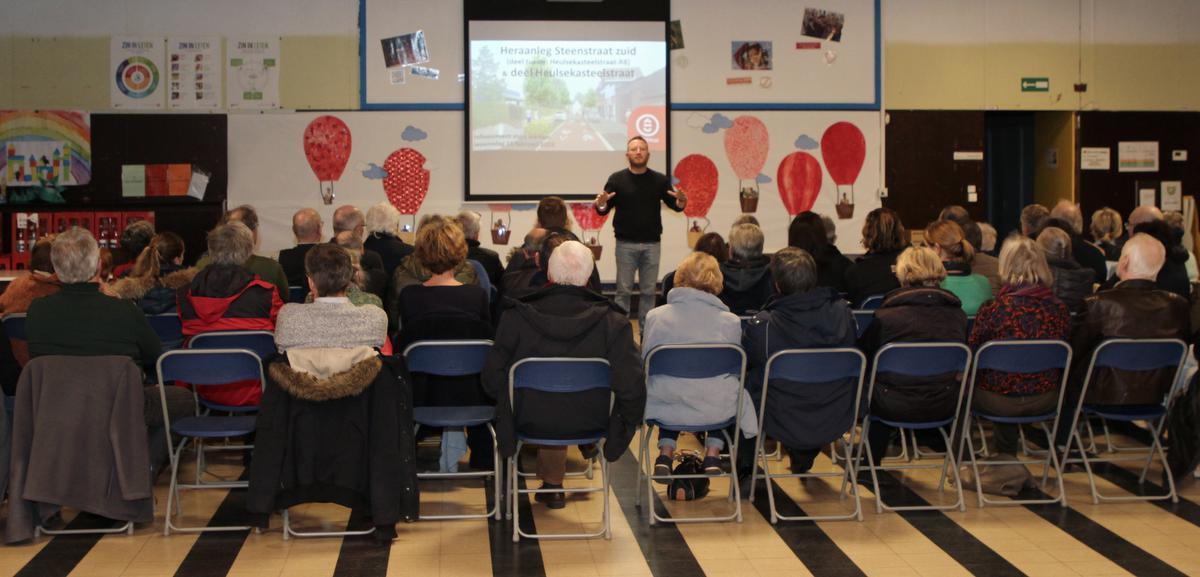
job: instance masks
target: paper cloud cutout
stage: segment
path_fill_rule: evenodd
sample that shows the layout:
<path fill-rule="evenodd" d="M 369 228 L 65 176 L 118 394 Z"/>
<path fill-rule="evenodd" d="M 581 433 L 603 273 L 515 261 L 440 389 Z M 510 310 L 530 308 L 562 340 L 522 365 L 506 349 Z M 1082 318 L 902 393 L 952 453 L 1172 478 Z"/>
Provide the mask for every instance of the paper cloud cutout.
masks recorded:
<path fill-rule="evenodd" d="M 388 174 L 386 170 L 374 163 L 370 163 L 367 169 L 363 170 L 362 173 L 363 177 L 370 179 L 382 180 L 387 177 Z"/>
<path fill-rule="evenodd" d="M 772 178 L 765 174 L 759 173 L 756 178 L 756 182 L 759 184 L 766 184 L 772 182 Z"/>
<path fill-rule="evenodd" d="M 797 149 L 806 150 L 811 150 L 819 147 L 819 143 L 808 135 L 802 134 L 795 140 L 794 145 Z"/>
<path fill-rule="evenodd" d="M 717 132 L 722 129 L 727 129 L 733 126 L 733 121 L 727 117 L 719 113 L 715 113 L 711 118 L 709 122 L 703 126 L 702 131 L 707 134 L 712 134 Z"/>
<path fill-rule="evenodd" d="M 411 125 L 407 125 L 401 136 L 402 140 L 410 142 L 424 140 L 428 136 L 426 132 Z"/>

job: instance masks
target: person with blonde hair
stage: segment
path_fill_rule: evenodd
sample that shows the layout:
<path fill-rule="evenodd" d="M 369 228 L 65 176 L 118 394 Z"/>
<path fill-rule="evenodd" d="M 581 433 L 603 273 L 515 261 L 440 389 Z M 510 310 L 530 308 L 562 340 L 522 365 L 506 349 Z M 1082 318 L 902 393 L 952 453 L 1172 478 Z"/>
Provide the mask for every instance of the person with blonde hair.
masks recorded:
<path fill-rule="evenodd" d="M 980 305 L 992 297 L 991 285 L 986 277 L 972 272 L 971 266 L 975 256 L 975 250 L 972 244 L 967 241 L 962 227 L 953 221 L 940 220 L 932 222 L 925 230 L 925 242 L 942 261 L 946 276 L 941 286 L 958 297 L 962 303 L 963 310 L 968 315 L 975 315 Z"/>
<path fill-rule="evenodd" d="M 896 274 L 902 288 L 889 293 L 874 314 L 874 319 L 858 341 L 859 348 L 871 359 L 882 346 L 895 342 L 967 342 L 967 321 L 962 302 L 955 294 L 943 288 L 947 273 L 943 260 L 934 250 L 924 247 L 910 247 L 902 252 L 896 261 Z M 880 372 L 871 401 L 870 412 L 888 420 L 903 421 L 931 421 L 951 417 L 954 413 L 958 398 L 959 381 L 954 374 L 915 379 Z M 868 442 L 871 457 L 877 462 L 883 458 L 895 432 L 893 428 L 876 421 L 871 425 Z M 958 225 L 940 220 L 958 229 Z"/>
<path fill-rule="evenodd" d="M 109 295 L 134 300 L 141 310 L 149 315 L 172 312 L 176 310 L 176 294 L 179 289 L 189 285 L 197 271 L 193 268 L 184 268 L 182 264 L 185 246 L 183 240 L 173 232 L 160 232 L 152 238 L 149 244 L 136 259 L 128 275 L 107 286 L 106 291 Z"/>
<path fill-rule="evenodd" d="M 1083 306 L 1083 300 L 1093 292 L 1094 272 L 1082 266 L 1072 258 L 1072 245 L 1069 233 L 1055 226 L 1048 226 L 1037 236 L 1036 243 L 1044 253 L 1052 275 L 1050 286 L 1054 294 L 1072 311 L 1079 311 Z"/>
<path fill-rule="evenodd" d="M 1050 290 L 1054 277 L 1043 250 L 1039 244 L 1048 231 L 1061 231 L 1048 227 L 1036 242 L 1026 236 L 1012 235 L 1003 242 L 1000 254 L 1000 272 L 1003 284 L 997 296 L 979 309 L 969 340 L 970 345 L 974 350 L 992 340 L 1044 339 L 1065 340 L 1069 338 L 1070 318 L 1068 307 Z M 1036 415 L 1055 411 L 1062 373 L 1056 369 L 1035 373 L 1000 373 L 981 368 L 973 398 L 973 407 L 989 415 L 1012 417 Z M 1014 456 L 1018 448 L 1018 427 L 994 422 L 997 453 Z"/>
<path fill-rule="evenodd" d="M 642 342 L 643 357 L 648 356 L 657 346 L 700 343 L 741 345 L 741 322 L 717 296 L 724 286 L 723 274 L 715 258 L 703 252 L 693 252 L 684 258 L 674 274 L 674 287 L 668 296 L 666 305 L 651 310 L 647 315 Z M 698 379 L 659 375 L 647 380 L 646 419 L 674 424 L 691 425 L 723 422 L 733 417 L 736 409 L 735 402 L 741 385 L 739 377 L 732 375 Z M 655 475 L 670 474 L 679 432 L 660 428 L 658 439 L 660 454 L 655 463 Z M 721 472 L 719 455 L 724 446 L 723 433 L 718 429 L 705 432 L 705 470 L 713 475 Z M 743 428 L 754 419 L 748 397 L 743 397 Z"/>
<path fill-rule="evenodd" d="M 1120 250 L 1117 244 L 1124 230 L 1122 219 L 1120 213 L 1109 207 L 1103 207 L 1093 213 L 1089 229 L 1094 244 L 1104 252 L 1107 261 L 1118 261 L 1120 254 Z"/>

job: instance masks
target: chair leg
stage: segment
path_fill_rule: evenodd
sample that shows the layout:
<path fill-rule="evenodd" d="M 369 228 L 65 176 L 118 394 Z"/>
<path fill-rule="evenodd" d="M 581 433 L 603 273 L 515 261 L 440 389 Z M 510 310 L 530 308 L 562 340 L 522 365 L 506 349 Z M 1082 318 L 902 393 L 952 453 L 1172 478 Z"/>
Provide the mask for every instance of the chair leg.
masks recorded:
<path fill-rule="evenodd" d="M 603 500 L 603 513 L 604 539 L 611 540 L 612 538 L 610 502 L 611 488 L 611 481 L 609 473 L 609 462 L 601 456 L 601 472 L 604 489 L 602 493 Z"/>
<path fill-rule="evenodd" d="M 648 452 L 647 448 L 648 438 L 648 426 L 644 424 L 641 427 L 641 433 L 638 446 L 638 480 L 637 485 L 638 489 L 635 493 L 635 508 L 641 508 L 641 485 L 646 479 L 647 475 L 646 473 L 648 465 Z M 654 471 L 651 467 L 650 472 Z"/>
<path fill-rule="evenodd" d="M 493 496 L 495 507 L 494 519 L 497 521 L 501 520 L 504 503 L 501 496 L 503 479 L 501 471 L 502 467 L 498 445 L 498 438 L 491 424 L 487 424 L 492 435 L 493 445 Z"/>
<path fill-rule="evenodd" d="M 1081 437 L 1078 433 L 1073 433 L 1077 445 L 1080 452 L 1080 456 L 1087 475 L 1092 496 L 1093 504 L 1099 504 L 1100 501 L 1092 469 L 1085 449 Z M 1068 454 L 1070 445 L 1068 443 Z"/>

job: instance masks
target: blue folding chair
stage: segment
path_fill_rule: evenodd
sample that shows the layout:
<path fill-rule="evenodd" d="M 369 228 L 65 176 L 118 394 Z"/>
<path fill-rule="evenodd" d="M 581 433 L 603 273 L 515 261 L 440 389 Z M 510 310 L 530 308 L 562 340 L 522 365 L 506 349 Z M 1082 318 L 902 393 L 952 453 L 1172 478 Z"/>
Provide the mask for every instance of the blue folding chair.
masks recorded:
<path fill-rule="evenodd" d="M 277 351 L 273 333 L 268 331 L 214 331 L 195 335 L 188 341 L 187 349 L 244 349 L 252 351 L 261 359 L 265 358 Z M 199 403 L 208 409 L 235 413 L 244 412 L 254 412 L 258 410 L 257 405 L 245 406 L 233 406 L 216 403 L 200 398 Z"/>
<path fill-rule="evenodd" d="M 1180 385 L 1179 375 L 1183 368 L 1189 346 L 1180 339 L 1109 339 L 1100 344 L 1092 354 L 1078 401 L 1073 409 L 1069 439 L 1062 456 L 1062 464 L 1082 462 L 1086 471 L 1094 505 L 1105 501 L 1178 500 L 1175 484 L 1160 441 L 1169 408 Z M 1107 496 L 1098 492 L 1091 463 L 1103 463 L 1141 461 L 1143 457 L 1139 455 L 1100 457 L 1089 457 L 1078 429 L 1079 422 L 1092 417 L 1125 422 L 1144 421 L 1148 423 L 1152 443 L 1145 455 L 1145 464 L 1138 481 L 1143 484 L 1156 453 L 1161 460 L 1168 483 L 1168 493 L 1161 495 L 1145 495 Z M 1148 405 L 1096 405 L 1084 403 L 1097 369 L 1132 371 L 1171 370 L 1172 380 L 1167 393 L 1160 403 Z M 1073 441 L 1079 452 L 1080 458 L 1068 458 Z"/>
<path fill-rule="evenodd" d="M 536 438 L 517 430 L 516 452 L 508 461 L 509 514 L 513 521 L 513 542 L 519 542 L 521 537 L 540 539 L 586 539 L 600 537 L 611 540 L 611 520 L 609 500 L 610 482 L 607 459 L 601 459 L 601 486 L 597 487 L 550 489 L 522 489 L 517 485 L 521 449 L 525 444 L 555 446 L 568 446 L 586 444 L 598 444 L 602 454 L 607 431 L 601 430 L 586 432 L 575 438 Z M 604 414 L 611 415 L 612 404 L 610 365 L 607 360 L 600 358 L 532 357 L 515 362 L 509 370 L 509 400 L 515 423 L 538 419 L 539 415 L 521 413 L 521 406 L 515 400 L 516 390 L 530 390 L 550 394 L 575 394 L 591 390 L 602 389 L 610 391 L 610 403 Z M 520 526 L 518 500 L 522 495 L 562 491 L 566 494 L 601 492 L 603 510 L 601 529 L 595 533 L 555 534 L 526 533 Z"/>
<path fill-rule="evenodd" d="M 742 521 L 741 501 L 736 466 L 740 438 L 746 359 L 744 350 L 739 345 L 725 344 L 681 344 L 656 346 L 646 357 L 644 371 L 648 388 L 652 387 L 654 378 L 662 376 L 693 379 L 714 378 L 730 375 L 736 377 L 736 405 L 730 408 L 731 417 L 716 423 L 667 423 L 651 419 L 643 422 L 639 447 L 639 483 L 645 482 L 650 523 L 654 525 L 659 521 L 676 523 Z M 696 474 L 681 474 L 655 475 L 649 449 L 650 432 L 655 428 L 692 433 L 720 429 L 727 446 L 731 465 L 730 472 L 718 475 Z M 654 505 L 655 481 L 671 481 L 676 479 L 715 478 L 727 477 L 730 481 L 729 500 L 734 503 L 734 510 L 729 515 L 685 518 L 659 516 Z M 635 505 L 640 507 L 640 491 L 635 498 Z M 733 426 L 733 439 L 725 429 Z"/>
<path fill-rule="evenodd" d="M 200 404 L 195 402 L 195 415 L 172 422 L 168 413 L 165 388 L 170 381 L 183 381 L 192 385 L 194 397 L 197 388 L 254 379 L 263 382 L 262 364 L 258 356 L 252 351 L 244 349 L 213 349 L 209 350 L 178 350 L 165 352 L 157 361 L 157 371 L 167 443 L 170 451 L 171 479 L 164 525 L 164 535 L 169 535 L 172 530 L 180 532 L 228 531 L 247 530 L 249 526 L 202 526 L 182 527 L 174 524 L 173 515 L 182 516 L 179 489 L 224 489 L 245 487 L 247 483 L 243 481 L 183 484 L 179 482 L 178 473 L 181 455 L 189 440 L 215 439 L 244 436 L 254 432 L 256 427 L 256 417 L 247 415 L 227 416 L 201 415 Z M 172 440 L 172 434 L 182 439 L 177 445 Z M 197 452 L 203 454 L 203 446 L 197 446 Z"/>
<path fill-rule="evenodd" d="M 4 316 L 2 321 L 6 336 L 11 340 L 23 341 L 27 340 L 26 331 L 26 313 L 12 313 Z"/>
<path fill-rule="evenodd" d="M 856 324 L 856 336 L 861 338 L 873 321 L 874 319 L 874 310 L 851 310 Z"/>
<path fill-rule="evenodd" d="M 304 303 L 309 290 L 307 286 L 288 286 L 288 303 Z"/>
<path fill-rule="evenodd" d="M 927 342 L 923 343 L 892 343 L 884 346 L 875 355 L 865 402 L 868 409 L 863 424 L 857 455 L 867 454 L 865 466 L 870 470 L 876 502 L 876 511 L 937 510 L 965 510 L 961 481 L 950 439 L 956 438 L 958 421 L 957 416 L 961 410 L 971 359 L 971 351 L 965 344 L 953 342 Z M 958 393 L 954 411 L 949 417 L 931 421 L 903 421 L 886 419 L 870 413 L 871 400 L 881 372 L 916 378 L 925 378 L 949 374 L 958 375 Z M 940 465 L 913 464 L 893 465 L 883 463 L 881 454 L 878 465 L 867 441 L 871 422 L 877 422 L 902 430 L 938 430 L 947 448 L 942 454 L 943 460 Z M 897 470 L 929 469 L 940 469 L 939 489 L 944 488 L 948 469 L 952 474 L 957 498 L 954 504 L 891 507 L 885 504 L 879 488 L 878 470 Z M 948 435 L 945 429 L 948 425 L 951 429 Z"/>
<path fill-rule="evenodd" d="M 475 272 L 477 277 L 479 286 L 489 295 L 489 303 L 492 299 L 492 286 L 490 280 L 484 267 L 480 262 L 473 259 L 468 259 L 467 262 L 471 265 Z"/>
<path fill-rule="evenodd" d="M 759 413 L 759 435 L 756 447 L 756 463 L 751 478 L 750 501 L 754 500 L 760 461 L 766 482 L 771 524 L 781 521 L 862 520 L 861 503 L 856 480 L 856 469 L 852 466 L 851 443 L 844 443 L 844 472 L 775 474 L 771 472 L 763 446 L 766 413 L 769 409 L 768 397 L 773 379 L 777 388 L 787 386 L 795 389 L 851 379 L 856 383 L 852 396 L 845 396 L 834 400 L 843 404 L 847 418 L 842 433 L 827 442 L 835 441 L 847 432 L 852 435 L 856 425 L 867 360 L 861 351 L 853 348 L 832 348 L 828 349 L 795 349 L 778 351 L 770 356 L 765 367 Z M 772 487 L 775 478 L 824 478 L 839 477 L 843 480 L 839 495 L 843 499 L 848 485 L 854 500 L 854 510 L 846 515 L 815 515 L 785 516 L 778 512 Z M 823 406 L 822 410 L 837 409 L 838 407 Z"/>
<path fill-rule="evenodd" d="M 494 406 L 426 406 L 414 408 L 414 420 L 417 425 L 457 429 L 485 424 L 493 441 L 493 471 L 450 473 L 418 473 L 419 479 L 492 478 L 494 487 L 493 509 L 483 514 L 439 515 L 421 515 L 421 520 L 439 520 L 489 518 L 501 519 L 501 465 L 496 434 L 492 422 L 495 416 Z M 482 372 L 485 359 L 493 344 L 491 340 L 446 340 L 442 341 L 420 341 L 410 344 L 403 353 L 409 372 L 447 377 L 476 375 Z"/>
<path fill-rule="evenodd" d="M 975 354 L 965 404 L 968 410 L 961 428 L 963 443 L 959 447 L 958 462 L 962 463 L 962 450 L 967 451 L 975 481 L 978 505 L 982 508 L 986 504 L 1001 505 L 1024 504 L 1059 504 L 1066 507 L 1066 497 L 1061 466 L 1055 451 L 1045 451 L 1045 460 L 1033 461 L 1020 459 L 1010 460 L 988 460 L 986 465 L 1026 465 L 1039 462 L 1043 467 L 1043 489 L 1050 469 L 1054 471 L 1058 488 L 1057 496 L 1047 498 L 996 500 L 984 497 L 975 448 L 971 433 L 972 419 L 1018 426 L 1038 424 L 1049 439 L 1054 439 L 1059 427 L 1072 353 L 1070 346 L 1061 340 L 998 340 L 985 343 Z M 981 369 L 1005 373 L 1037 373 L 1053 370 L 1060 370 L 1058 402 L 1054 411 L 1035 415 L 1011 417 L 993 415 L 971 408 Z M 980 427 L 980 442 L 987 444 Z M 1047 423 L 1053 423 L 1048 429 Z"/>
<path fill-rule="evenodd" d="M 858 306 L 858 310 L 876 310 L 882 305 L 885 295 L 879 294 L 881 295 L 874 295 L 866 297 Z"/>
<path fill-rule="evenodd" d="M 159 314 L 146 315 L 146 318 L 152 328 L 159 338 L 163 347 L 163 351 L 178 349 L 182 346 L 184 338 L 182 332 L 182 327 L 180 318 L 177 312 L 171 312 Z"/>

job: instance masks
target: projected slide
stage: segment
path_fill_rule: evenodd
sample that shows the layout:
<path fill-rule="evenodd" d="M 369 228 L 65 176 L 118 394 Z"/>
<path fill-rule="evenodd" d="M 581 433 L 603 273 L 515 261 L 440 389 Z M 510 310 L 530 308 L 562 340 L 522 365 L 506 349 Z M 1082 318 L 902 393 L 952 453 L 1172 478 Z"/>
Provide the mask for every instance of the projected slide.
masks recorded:
<path fill-rule="evenodd" d="M 662 22 L 636 22 L 488 21 L 469 23 L 469 154 L 471 195 L 502 195 L 591 194 L 610 172 L 621 167 L 627 138 L 642 134 L 653 151 L 666 151 L 666 48 L 664 27 Z M 557 176 L 542 187 L 528 183 L 530 172 Z M 581 186 L 582 190 L 563 190 L 571 186 Z M 663 162 L 665 153 L 651 160 Z M 579 185 L 566 184 L 579 178 Z M 522 183 L 512 180 L 524 175 Z"/>

